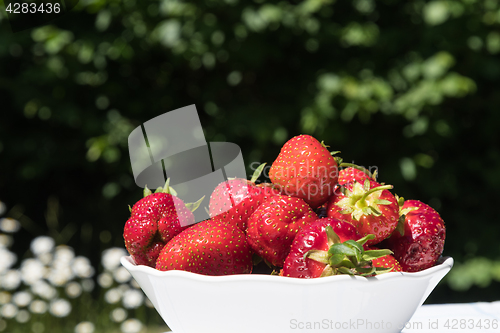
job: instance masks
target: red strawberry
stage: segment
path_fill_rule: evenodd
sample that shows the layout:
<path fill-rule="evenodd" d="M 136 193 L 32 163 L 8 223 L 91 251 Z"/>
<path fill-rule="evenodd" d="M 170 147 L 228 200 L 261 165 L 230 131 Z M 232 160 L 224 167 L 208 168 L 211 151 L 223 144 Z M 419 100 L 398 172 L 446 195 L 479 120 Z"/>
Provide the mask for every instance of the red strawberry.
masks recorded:
<path fill-rule="evenodd" d="M 402 272 L 403 270 L 400 264 L 395 258 L 393 255 L 389 254 L 385 256 L 377 259 L 372 260 L 372 261 L 373 266 L 379 267 L 388 268 L 392 269 L 391 272 Z M 373 247 L 372 247 L 369 249 L 377 249 Z"/>
<path fill-rule="evenodd" d="M 252 253 L 246 239 L 244 232 L 234 226 L 216 219 L 217 220 L 207 220 L 194 225 L 177 235 L 164 247 L 159 256 L 156 265 L 156 269 L 164 271 L 169 270 L 182 270 L 207 275 L 249 274 L 252 270 Z"/>
<path fill-rule="evenodd" d="M 272 185 L 264 183 L 256 185 L 255 182 L 263 168 L 265 163 L 258 168 L 250 181 L 241 178 L 237 178 L 223 182 L 216 187 L 210 198 L 209 209 L 209 213 L 211 217 L 217 216 L 221 221 L 237 226 L 240 230 L 245 231 L 247 227 L 247 220 L 257 207 L 268 198 L 273 196 L 279 194 L 279 190 L 274 189 Z"/>
<path fill-rule="evenodd" d="M 333 241 L 327 237 L 326 227 L 331 227 L 341 242 L 361 238 L 354 226 L 342 220 L 331 218 L 323 218 L 315 221 L 304 228 L 297 234 L 292 244 L 291 250 L 285 261 L 282 276 L 302 278 L 311 278 L 320 277 L 327 265 L 318 261 L 309 258 L 305 258 L 306 253 L 312 250 L 328 251 Z"/>
<path fill-rule="evenodd" d="M 283 194 L 301 198 L 305 201 L 313 208 L 317 208 L 327 201 L 328 197 L 334 192 L 335 185 L 337 184 L 338 174 L 337 162 L 324 145 L 314 138 L 308 135 L 299 135 L 286 142 L 277 158 L 273 163 L 269 175 L 272 183 L 278 186 Z"/>
<path fill-rule="evenodd" d="M 359 235 L 351 224 L 338 219 L 325 218 L 316 221 L 305 228 L 297 235 L 293 243 L 291 252 L 287 258 L 281 276 L 304 278 L 312 278 L 343 274 L 367 276 L 371 276 L 391 271 L 391 268 L 376 266 L 376 260 L 391 254 L 390 250 L 369 249 L 365 250 L 367 240 L 374 239 L 372 234 L 356 240 Z"/>
<path fill-rule="evenodd" d="M 363 236 L 370 234 L 374 234 L 375 238 L 368 241 L 368 245 L 379 243 L 390 235 L 395 229 L 398 223 L 399 215 L 399 207 L 396 198 L 388 189 L 392 189 L 392 185 L 382 185 L 372 180 L 366 179 L 364 183 L 354 182 L 342 185 L 335 195 L 330 198 L 328 205 L 328 217 L 344 219 L 356 227 L 359 233 Z"/>
<path fill-rule="evenodd" d="M 349 163 L 342 163 L 341 166 L 343 167 L 348 166 L 339 171 L 338 184 L 342 185 L 356 181 L 363 184 L 366 179 L 372 180 L 376 181 L 376 177 L 375 173 L 373 174 L 365 168 Z"/>
<path fill-rule="evenodd" d="M 270 198 L 260 205 L 254 213 L 249 217 L 247 233 L 248 241 L 253 250 L 259 255 L 275 266 L 283 266 L 286 257 L 290 251 L 290 247 L 297 233 L 305 226 L 318 219 L 316 214 L 301 198 L 279 195 Z"/>
<path fill-rule="evenodd" d="M 404 271 L 413 272 L 419 271 L 433 266 L 443 252 L 446 233 L 444 221 L 436 211 L 428 205 L 417 200 L 406 200 L 401 208 L 402 220 L 404 230 L 403 235 L 398 231 L 393 232 L 390 238 L 385 242 L 388 248 L 392 250 L 396 259 L 399 261 Z"/>
<path fill-rule="evenodd" d="M 189 225 L 195 222 L 193 214 L 180 199 L 168 192 L 168 184 L 166 184 L 165 191 L 167 192 L 160 191 L 153 194 L 146 188 L 145 193 L 146 196 L 137 202 L 131 209 L 131 216 L 126 222 L 123 235 L 126 248 L 137 264 L 155 267 L 157 257 L 165 244 Z"/>

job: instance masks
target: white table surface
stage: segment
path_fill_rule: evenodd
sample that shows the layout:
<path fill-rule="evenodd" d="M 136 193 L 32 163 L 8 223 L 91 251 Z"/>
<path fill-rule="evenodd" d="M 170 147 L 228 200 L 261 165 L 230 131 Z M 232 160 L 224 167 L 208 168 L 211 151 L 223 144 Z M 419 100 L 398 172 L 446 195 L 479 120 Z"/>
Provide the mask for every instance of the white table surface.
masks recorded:
<path fill-rule="evenodd" d="M 491 332 L 500 332 L 500 301 L 490 303 L 483 302 L 460 304 L 450 304 L 424 305 L 418 309 L 402 331 L 404 333 L 417 333 L 464 332 L 480 332 L 484 333 Z"/>
<path fill-rule="evenodd" d="M 439 333 L 443 332 L 492 333 L 500 333 L 500 301 L 494 302 L 479 302 L 475 303 L 424 305 L 420 307 L 401 332 L 404 333 Z M 164 333 L 175 333 L 170 331 Z"/>

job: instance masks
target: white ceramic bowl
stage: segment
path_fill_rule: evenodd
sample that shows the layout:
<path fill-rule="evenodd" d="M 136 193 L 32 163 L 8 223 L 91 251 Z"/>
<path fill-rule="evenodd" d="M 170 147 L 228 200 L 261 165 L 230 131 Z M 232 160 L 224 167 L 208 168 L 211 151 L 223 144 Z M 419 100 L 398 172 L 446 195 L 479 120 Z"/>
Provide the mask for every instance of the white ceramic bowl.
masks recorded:
<path fill-rule="evenodd" d="M 147 266 L 136 265 L 131 257 L 121 257 L 121 263 L 133 276 L 169 327 L 175 333 L 274 333 L 297 332 L 399 332 L 410 319 L 416 310 L 425 300 L 438 283 L 449 271 L 453 265 L 453 257 L 444 258 L 434 267 L 415 273 L 392 272 L 369 278 L 344 275 L 310 279 L 302 279 L 258 274 L 219 276 L 206 276 L 184 271 L 159 271 Z"/>

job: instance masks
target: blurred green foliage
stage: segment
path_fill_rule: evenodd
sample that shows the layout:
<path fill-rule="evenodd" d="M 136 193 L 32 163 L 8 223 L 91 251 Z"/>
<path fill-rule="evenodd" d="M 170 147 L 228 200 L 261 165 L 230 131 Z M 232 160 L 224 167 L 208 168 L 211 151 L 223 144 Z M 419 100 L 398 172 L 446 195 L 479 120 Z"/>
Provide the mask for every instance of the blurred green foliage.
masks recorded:
<path fill-rule="evenodd" d="M 291 1 L 231 0 L 180 1 L 82 0 L 72 12 L 44 26 L 12 34 L 4 12 L 0 14 L 0 196 L 20 216 L 28 216 L 45 229 L 47 203 L 56 198 L 60 207 L 59 228 L 72 224 L 75 230 L 65 240 L 95 259 L 101 246 L 122 245 L 121 231 L 128 214 L 127 205 L 135 202 L 142 194 L 133 181 L 127 149 L 127 136 L 133 128 L 157 115 L 190 104 L 197 104 L 207 141 L 231 141 L 241 146 L 247 166 L 254 162 L 272 162 L 287 138 L 306 132 L 329 144 L 332 150 L 341 150 L 344 160 L 379 168 L 380 180 L 393 184 L 398 195 L 423 200 L 439 210 L 447 225 L 446 253 L 461 263 L 481 255 L 485 268 L 500 258 L 498 218 L 494 207 L 500 185 L 499 165 L 500 81 L 500 3 L 496 0 L 412 0 L 357 0 L 351 1 L 317 0 Z M 435 302 L 488 300 L 500 293 L 499 279 L 476 279 L 464 263 L 449 280 L 450 287 L 463 292 L 450 296 L 448 286 L 434 292 L 430 299 Z M 481 294 L 473 285 L 491 288 Z M 487 268 L 479 276 L 492 274 Z"/>

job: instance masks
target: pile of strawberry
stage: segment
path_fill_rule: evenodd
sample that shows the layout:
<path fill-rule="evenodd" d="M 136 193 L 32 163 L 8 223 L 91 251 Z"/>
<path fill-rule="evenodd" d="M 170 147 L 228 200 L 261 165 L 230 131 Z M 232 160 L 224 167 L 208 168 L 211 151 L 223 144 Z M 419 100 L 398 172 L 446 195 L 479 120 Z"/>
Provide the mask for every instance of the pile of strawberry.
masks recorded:
<path fill-rule="evenodd" d="M 328 151 L 327 146 L 307 134 L 291 138 L 283 147 L 279 155 L 272 165 L 268 176 L 272 183 L 255 183 L 265 165 L 260 166 L 250 181 L 238 178 L 229 180 L 218 185 L 210 197 L 209 208 L 210 219 L 195 224 L 192 211 L 200 204 L 185 204 L 173 194 L 168 184 L 154 193 L 146 189 L 145 196 L 131 208 L 131 216 L 125 225 L 124 234 L 126 248 L 137 264 L 150 266 L 160 270 L 182 270 L 208 275 L 249 274 L 262 264 L 275 274 L 291 277 L 310 278 L 340 274 L 370 276 L 390 271 L 416 272 L 433 266 L 443 252 L 445 233 L 444 222 L 438 213 L 428 205 L 416 200 L 404 200 L 391 192 L 392 186 L 377 182 L 376 175 L 361 167 L 346 163 Z"/>

